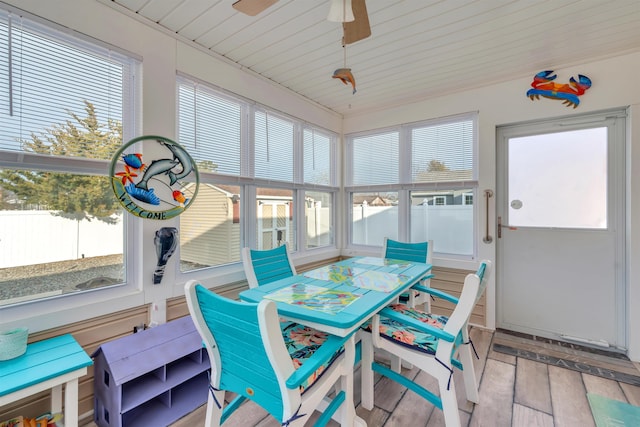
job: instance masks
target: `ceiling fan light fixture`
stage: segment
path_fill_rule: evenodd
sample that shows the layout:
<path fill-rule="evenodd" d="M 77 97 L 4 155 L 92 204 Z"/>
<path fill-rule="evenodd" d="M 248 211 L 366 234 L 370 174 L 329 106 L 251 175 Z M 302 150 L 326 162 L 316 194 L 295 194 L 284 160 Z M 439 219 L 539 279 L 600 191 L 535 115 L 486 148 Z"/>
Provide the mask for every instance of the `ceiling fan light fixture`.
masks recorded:
<path fill-rule="evenodd" d="M 333 22 L 351 22 L 355 20 L 352 7 L 351 0 L 331 0 L 330 8 L 327 20 Z"/>

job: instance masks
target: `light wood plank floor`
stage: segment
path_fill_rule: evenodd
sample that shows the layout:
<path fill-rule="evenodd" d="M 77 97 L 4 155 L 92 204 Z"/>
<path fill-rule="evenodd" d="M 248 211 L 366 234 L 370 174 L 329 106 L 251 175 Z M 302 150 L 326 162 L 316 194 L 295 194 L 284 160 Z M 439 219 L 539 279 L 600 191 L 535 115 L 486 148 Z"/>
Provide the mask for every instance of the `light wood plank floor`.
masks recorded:
<path fill-rule="evenodd" d="M 480 357 L 474 364 L 480 383 L 480 402 L 476 406 L 465 400 L 460 372 L 455 375 L 462 425 L 472 427 L 596 427 L 586 396 L 588 392 L 640 406 L 640 387 L 492 351 L 493 333 L 475 327 L 470 333 Z M 385 378 L 378 377 L 375 392 L 375 408 L 370 412 L 358 405 L 356 409 L 359 416 L 366 420 L 369 427 L 426 427 L 445 426 L 441 411 L 412 392 Z M 227 420 L 223 427 L 276 427 L 280 424 L 259 407 L 251 402 L 247 402 Z M 185 427 L 202 426 L 204 422 L 205 407 L 201 407 L 172 425 L 171 427 Z M 435 381 L 424 373 L 414 370 L 403 370 L 404 375 L 414 378 L 423 385 L 432 390 L 438 390 Z M 359 368 L 356 374 L 356 402 L 360 401 Z M 335 427 L 339 425 L 332 421 L 329 426 Z"/>

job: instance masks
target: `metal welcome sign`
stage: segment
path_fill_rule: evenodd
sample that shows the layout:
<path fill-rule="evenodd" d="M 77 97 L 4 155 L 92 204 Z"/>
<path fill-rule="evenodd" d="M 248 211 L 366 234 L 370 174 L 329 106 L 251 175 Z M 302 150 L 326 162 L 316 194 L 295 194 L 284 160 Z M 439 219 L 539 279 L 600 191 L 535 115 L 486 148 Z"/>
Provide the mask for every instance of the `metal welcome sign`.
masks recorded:
<path fill-rule="evenodd" d="M 120 148 L 114 155 L 111 162 L 110 173 L 113 190 L 119 202 L 129 213 L 145 219 L 166 220 L 181 214 L 194 202 L 199 186 L 199 177 L 196 164 L 192 158 L 182 146 L 167 138 L 159 136 L 142 136 L 131 140 Z"/>

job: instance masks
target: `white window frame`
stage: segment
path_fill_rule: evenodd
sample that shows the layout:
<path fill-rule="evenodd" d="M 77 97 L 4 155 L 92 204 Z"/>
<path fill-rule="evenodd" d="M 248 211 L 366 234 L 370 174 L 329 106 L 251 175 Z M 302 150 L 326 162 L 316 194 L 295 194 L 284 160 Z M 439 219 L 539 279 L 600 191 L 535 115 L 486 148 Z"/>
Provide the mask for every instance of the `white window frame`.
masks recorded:
<path fill-rule="evenodd" d="M 322 252 L 337 251 L 336 227 L 337 216 L 337 195 L 339 191 L 337 158 L 338 148 L 338 134 L 319 127 L 287 114 L 238 95 L 183 73 L 178 73 L 177 83 L 191 82 L 206 87 L 206 90 L 243 105 L 244 116 L 241 126 L 241 150 L 242 156 L 240 176 L 236 176 L 205 172 L 200 174 L 200 186 L 204 183 L 237 185 L 241 186 L 241 212 L 240 216 L 241 238 L 241 246 L 256 248 L 260 239 L 257 233 L 257 208 L 254 204 L 257 188 L 268 188 L 288 190 L 292 191 L 292 200 L 294 204 L 293 219 L 289 232 L 295 241 L 292 258 L 322 256 Z M 293 123 L 293 175 L 291 181 L 281 181 L 274 179 L 255 177 L 255 129 L 254 124 L 256 112 L 264 113 L 272 117 Z M 333 233 L 330 246 L 306 248 L 306 232 L 299 227 L 305 227 L 305 191 L 321 191 L 331 194 L 331 233 Z M 304 183 L 304 133 L 305 129 L 330 138 L 330 185 Z M 187 280 L 210 278 L 212 273 L 218 275 L 237 269 L 239 262 L 206 267 L 201 269 L 182 272 L 176 268 L 176 283 L 182 283 Z M 207 282 L 208 286 L 214 286 L 225 283 L 217 280 Z M 178 118 L 180 105 L 177 101 L 176 114 Z"/>
<path fill-rule="evenodd" d="M 353 193 L 388 192 L 398 192 L 398 240 L 410 241 L 411 202 L 410 191 L 472 190 L 477 191 L 478 185 L 478 112 L 470 112 L 447 117 L 411 123 L 401 124 L 395 126 L 348 134 L 344 136 L 345 142 L 344 152 L 346 171 L 343 203 L 345 207 L 346 248 L 351 254 L 379 251 L 379 246 L 353 244 L 353 221 L 351 209 L 351 202 Z M 473 123 L 472 146 L 472 175 L 471 180 L 428 183 L 412 181 L 411 172 L 411 133 L 412 129 L 441 124 L 464 121 L 470 119 Z M 399 132 L 399 183 L 382 185 L 354 185 L 350 172 L 353 168 L 354 155 L 353 146 L 354 139 L 379 134 L 394 132 Z M 473 204 L 473 255 L 439 254 L 435 245 L 434 258 L 443 257 L 450 259 L 470 260 L 477 258 L 478 238 L 477 228 L 478 206 Z"/>
<path fill-rule="evenodd" d="M 463 193 L 462 196 L 462 204 L 465 205 L 473 205 L 473 193 Z M 471 203 L 469 203 L 468 204 L 467 199 L 469 196 L 471 199 Z"/>
<path fill-rule="evenodd" d="M 126 271 L 125 282 L 120 285 L 59 295 L 0 307 L 0 315 L 4 327 L 8 328 L 25 326 L 34 331 L 42 329 L 42 325 L 49 327 L 57 327 L 71 322 L 106 314 L 112 313 L 117 306 L 119 310 L 143 305 L 145 300 L 140 279 L 140 267 L 143 256 L 141 243 L 143 231 L 142 220 L 125 214 L 124 216 L 123 263 Z M 94 45 L 99 49 L 109 49 L 124 55 L 134 60 L 124 96 L 127 105 L 123 106 L 123 143 L 139 133 L 141 127 L 136 113 L 141 109 L 141 88 L 137 83 L 140 79 L 142 57 L 76 32 L 70 33 L 68 29 L 30 14 L 3 4 L 2 9 L 31 21 L 38 29 L 70 44 Z M 108 176 L 110 160 L 49 156 L 19 151 L 0 151 L 0 168 L 51 171 L 90 175 L 96 175 L 96 171 L 104 171 L 104 176 Z"/>

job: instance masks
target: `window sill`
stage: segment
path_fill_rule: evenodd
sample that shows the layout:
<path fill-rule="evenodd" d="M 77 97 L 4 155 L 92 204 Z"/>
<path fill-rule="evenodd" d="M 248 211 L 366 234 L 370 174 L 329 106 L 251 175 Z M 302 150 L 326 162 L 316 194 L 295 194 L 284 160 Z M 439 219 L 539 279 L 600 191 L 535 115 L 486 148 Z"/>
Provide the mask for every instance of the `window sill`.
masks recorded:
<path fill-rule="evenodd" d="M 27 327 L 31 333 L 58 327 L 100 316 L 110 314 L 115 311 L 127 309 L 145 304 L 144 293 L 131 287 L 120 286 L 101 290 L 83 292 L 78 294 L 68 295 L 17 304 L 0 308 L 0 316 L 3 327 L 10 329 L 16 327 Z"/>

